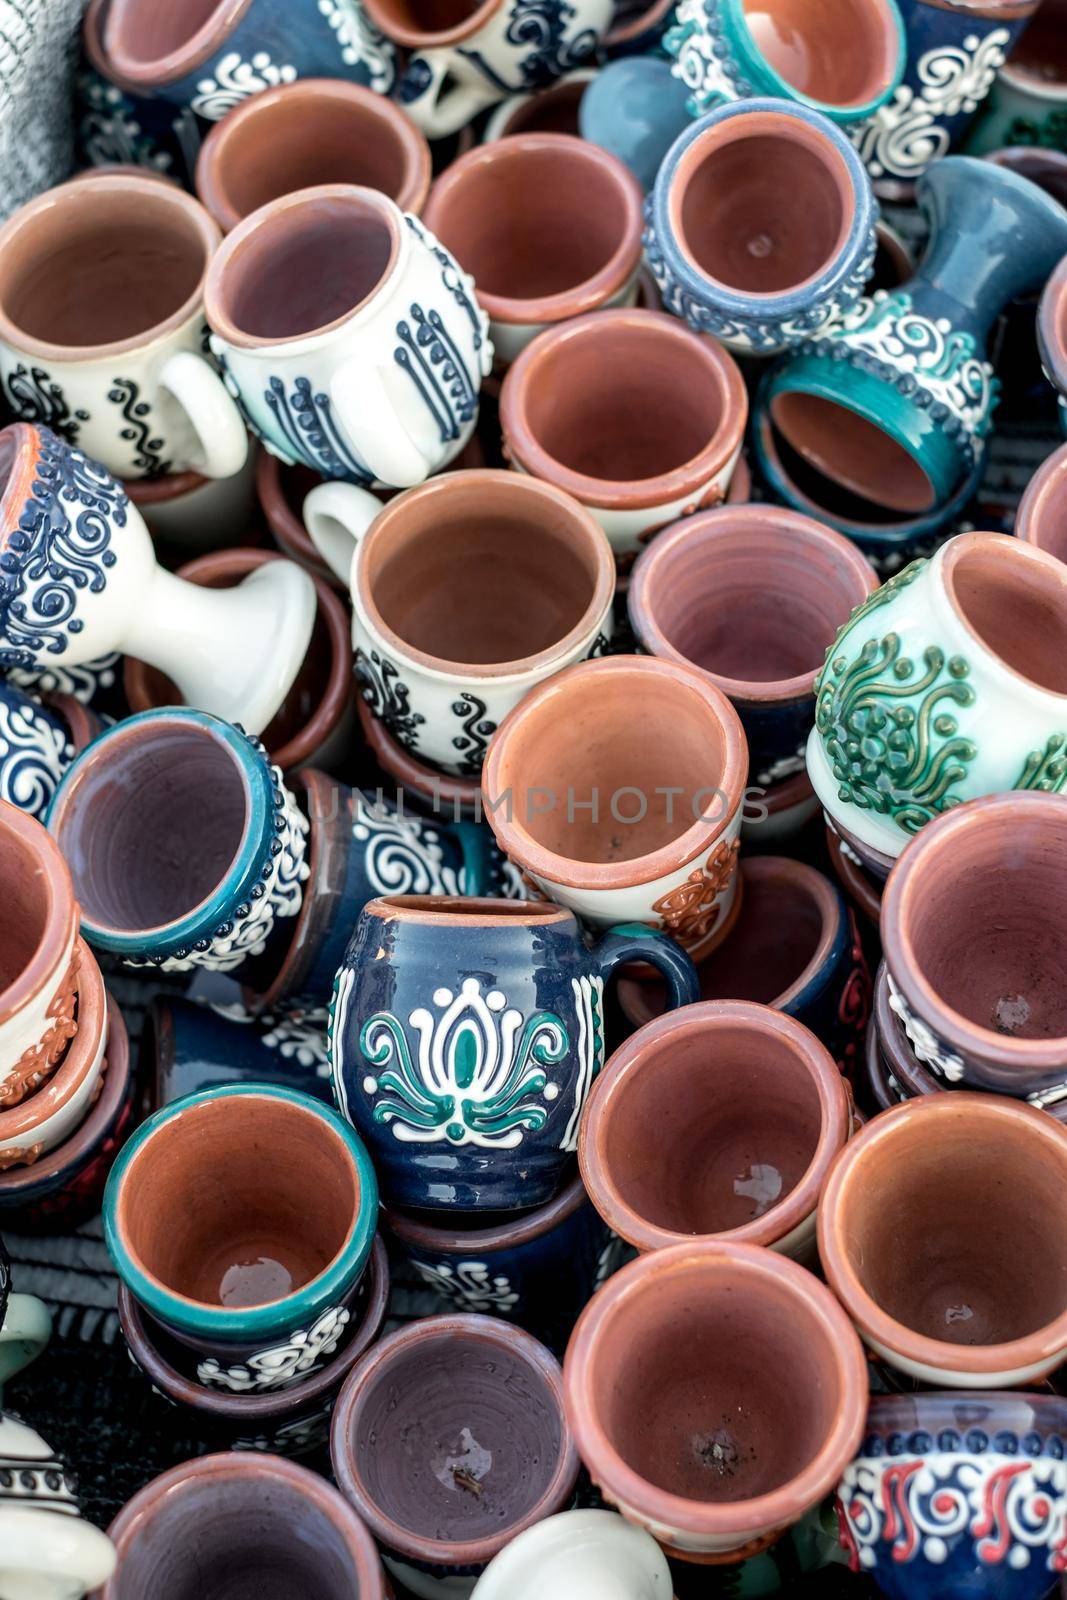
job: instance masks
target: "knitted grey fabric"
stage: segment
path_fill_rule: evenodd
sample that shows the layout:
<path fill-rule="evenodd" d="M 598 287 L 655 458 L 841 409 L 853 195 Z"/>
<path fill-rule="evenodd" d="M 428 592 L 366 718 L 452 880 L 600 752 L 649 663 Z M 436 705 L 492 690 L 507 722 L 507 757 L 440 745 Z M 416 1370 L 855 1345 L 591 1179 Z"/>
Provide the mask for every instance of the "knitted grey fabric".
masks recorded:
<path fill-rule="evenodd" d="M 31 197 L 68 177 L 71 169 L 73 76 L 78 53 L 81 17 L 85 0 L 0 0 L 0 218 L 6 217 Z"/>

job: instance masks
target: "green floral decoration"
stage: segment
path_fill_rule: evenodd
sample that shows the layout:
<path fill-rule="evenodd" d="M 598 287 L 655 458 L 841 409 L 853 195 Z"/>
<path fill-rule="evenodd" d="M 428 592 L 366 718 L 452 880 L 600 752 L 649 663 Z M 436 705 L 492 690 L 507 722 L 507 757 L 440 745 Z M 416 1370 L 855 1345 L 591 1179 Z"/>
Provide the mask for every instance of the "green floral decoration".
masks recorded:
<path fill-rule="evenodd" d="M 1030 751 L 1025 759 L 1021 773 L 1012 786 L 1013 790 L 1037 790 L 1047 792 L 1059 792 L 1067 779 L 1067 735 L 1057 733 L 1048 737 L 1043 750 Z"/>

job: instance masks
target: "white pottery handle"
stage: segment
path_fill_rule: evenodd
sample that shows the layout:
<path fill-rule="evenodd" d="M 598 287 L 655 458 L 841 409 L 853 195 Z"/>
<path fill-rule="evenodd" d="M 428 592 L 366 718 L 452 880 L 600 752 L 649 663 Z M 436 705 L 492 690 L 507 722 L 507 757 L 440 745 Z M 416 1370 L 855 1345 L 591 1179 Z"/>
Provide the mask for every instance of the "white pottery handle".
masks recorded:
<path fill-rule="evenodd" d="M 368 490 L 347 483 L 329 482 L 316 486 L 303 501 L 303 517 L 306 529 L 320 555 L 342 582 L 349 583 L 351 570 L 359 541 L 382 509 L 382 503 Z"/>
<path fill-rule="evenodd" d="M 159 381 L 185 414 L 197 438 L 202 458 L 194 469 L 211 478 L 229 478 L 242 469 L 248 456 L 248 436 L 240 411 L 218 375 L 204 358 L 191 351 L 180 351 L 171 356 L 164 365 Z"/>

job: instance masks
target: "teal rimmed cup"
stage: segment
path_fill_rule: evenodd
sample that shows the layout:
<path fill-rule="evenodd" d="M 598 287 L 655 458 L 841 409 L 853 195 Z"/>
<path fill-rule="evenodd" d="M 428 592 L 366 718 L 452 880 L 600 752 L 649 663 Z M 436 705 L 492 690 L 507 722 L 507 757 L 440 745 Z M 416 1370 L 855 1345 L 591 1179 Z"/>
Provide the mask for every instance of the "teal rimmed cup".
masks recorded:
<path fill-rule="evenodd" d="M 362 1140 L 334 1112 L 306 1094 L 270 1085 L 247 1084 L 207 1090 L 178 1100 L 149 1118 L 125 1145 L 108 1179 L 103 1208 L 105 1239 L 118 1276 L 148 1316 L 186 1350 L 189 1370 L 203 1384 L 239 1394 L 291 1387 L 321 1367 L 359 1322 L 364 1279 L 378 1218 L 378 1185 Z"/>

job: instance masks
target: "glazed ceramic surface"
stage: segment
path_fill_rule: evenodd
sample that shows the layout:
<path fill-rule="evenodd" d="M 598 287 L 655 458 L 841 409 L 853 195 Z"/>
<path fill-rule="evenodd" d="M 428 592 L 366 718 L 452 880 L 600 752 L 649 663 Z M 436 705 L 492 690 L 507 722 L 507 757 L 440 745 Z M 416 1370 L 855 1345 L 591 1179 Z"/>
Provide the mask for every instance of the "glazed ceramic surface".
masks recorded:
<path fill-rule="evenodd" d="M 754 99 L 719 108 L 681 135 L 664 158 L 646 208 L 645 254 L 667 310 L 741 354 L 766 356 L 808 341 L 855 305 L 873 268 L 877 209 L 861 162 L 843 134 L 818 112 L 778 100 Z"/>
<path fill-rule="evenodd" d="M 596 80 L 601 69 L 595 66 L 579 68 L 564 75 L 545 88 L 530 93 L 519 92 L 498 103 L 487 117 L 480 142 L 486 143 L 521 132 L 537 131 L 579 134 L 579 107 L 587 87 Z"/>
<path fill-rule="evenodd" d="M 1044 371 L 1050 382 L 1060 395 L 1060 415 L 1061 429 L 1067 436 L 1067 255 L 1048 278 L 1041 296 L 1037 325 L 1038 343 Z"/>
<path fill-rule="evenodd" d="M 967 142 L 968 151 L 983 153 L 1006 147 L 1033 147 L 1067 152 L 1067 55 L 1063 49 L 1067 15 L 1061 0 L 1045 0 L 995 79 L 988 101 Z"/>
<path fill-rule="evenodd" d="M 597 1510 L 576 1510 L 553 1516 L 518 1535 L 490 1564 L 476 1585 L 470 1600 L 559 1600 L 560 1595 L 582 1595 L 588 1600 L 672 1600 L 671 1574 L 663 1553 L 649 1536 L 614 1513 Z"/>
<path fill-rule="evenodd" d="M 675 1005 L 697 997 L 693 966 L 675 944 L 644 928 L 620 927 L 589 948 L 572 913 L 547 903 L 398 895 L 364 907 L 338 974 L 331 1009 L 330 1041 L 337 1105 L 369 1144 L 387 1202 L 403 1207 L 508 1210 L 542 1205 L 551 1198 L 577 1141 L 581 1108 L 604 1059 L 604 985 L 617 966 L 628 961 L 647 960 L 665 975 Z"/>
<path fill-rule="evenodd" d="M 158 478 L 130 480 L 125 485 L 132 504 L 138 509 L 165 563 L 176 565 L 203 552 L 228 545 L 238 531 L 246 537 L 251 524 L 254 495 L 255 453 L 250 450 L 244 466 L 231 477 L 211 479 L 195 473 L 169 474 Z"/>
<path fill-rule="evenodd" d="M 614 154 L 628 166 L 646 192 L 651 188 L 666 152 L 688 124 L 685 87 L 672 75 L 669 63 L 656 56 L 630 56 L 613 62 L 601 69 L 583 95 L 578 116 L 582 137 Z"/>
<path fill-rule="evenodd" d="M 116 1553 L 108 1538 L 80 1516 L 78 1504 L 64 1465 L 42 1438 L 15 1416 L 0 1412 L 0 1584 L 10 1600 L 78 1600 L 108 1579 L 115 1569 Z"/>
<path fill-rule="evenodd" d="M 302 462 L 327 478 L 399 486 L 419 483 L 458 455 L 475 429 L 481 382 L 493 363 L 487 320 L 475 297 L 473 282 L 418 220 L 375 191 L 344 185 L 328 185 L 271 202 L 236 227 L 214 257 L 206 288 L 206 311 L 212 328 L 211 345 L 251 427 L 285 463 Z M 321 273 L 322 252 L 339 264 L 331 275 Z"/>
<path fill-rule="evenodd" d="M 331 1104 L 329 1061 L 325 1043 L 326 1011 L 302 1010 L 254 1014 L 238 1003 L 199 1003 L 180 996 L 155 996 L 144 1025 L 140 1053 L 145 1098 L 155 1110 L 203 1089 L 242 1082 L 266 1083 L 296 1089 Z"/>
<path fill-rule="evenodd" d="M 51 1331 L 51 1319 L 43 1303 L 33 1296 L 12 1293 L 10 1260 L 3 1242 L 0 1237 L 0 1386 L 39 1356 L 47 1345 Z"/>

